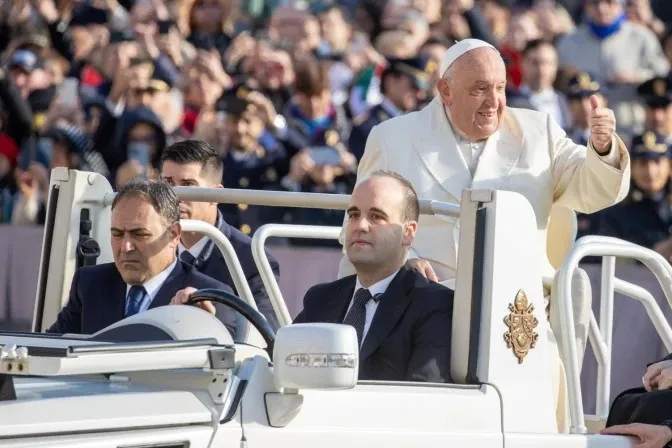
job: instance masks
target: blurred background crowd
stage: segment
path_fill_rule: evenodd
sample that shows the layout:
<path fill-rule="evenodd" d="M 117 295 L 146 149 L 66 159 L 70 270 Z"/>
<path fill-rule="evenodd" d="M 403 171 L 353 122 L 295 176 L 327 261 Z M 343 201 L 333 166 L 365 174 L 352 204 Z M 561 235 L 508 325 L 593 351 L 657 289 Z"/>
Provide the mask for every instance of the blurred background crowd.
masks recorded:
<path fill-rule="evenodd" d="M 64 167 L 101 173 L 117 188 L 137 176 L 156 176 L 163 148 L 184 138 L 207 140 L 220 152 L 225 168 L 222 185 L 233 188 L 334 193 L 350 193 L 370 128 L 389 118 L 421 108 L 434 97 L 439 59 L 456 40 L 473 37 L 493 43 L 506 59 L 509 80 L 507 99 L 509 106 L 535 109 L 550 114 L 577 143 L 586 144 L 591 93 L 600 95 L 616 113 L 619 134 L 629 146 L 633 160 L 633 186 L 627 201 L 602 213 L 580 217 L 580 234 L 605 234 L 633 241 L 672 257 L 672 192 L 670 188 L 670 148 L 672 144 L 672 0 L 0 0 L 0 223 L 42 224 L 51 168 Z M 243 204 L 220 207 L 228 223 L 249 234 L 266 222 L 324 225 L 341 225 L 343 212 L 253 207 Z M 300 240 L 289 243 L 330 245 L 327 241 Z"/>

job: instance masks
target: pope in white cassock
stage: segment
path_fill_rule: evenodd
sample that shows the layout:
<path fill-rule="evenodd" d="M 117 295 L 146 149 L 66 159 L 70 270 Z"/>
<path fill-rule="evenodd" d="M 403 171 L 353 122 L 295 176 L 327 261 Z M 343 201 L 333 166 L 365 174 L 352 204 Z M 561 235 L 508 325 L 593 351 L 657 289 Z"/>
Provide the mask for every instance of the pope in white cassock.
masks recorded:
<path fill-rule="evenodd" d="M 552 205 L 559 204 L 581 213 L 592 213 L 616 204 L 626 196 L 630 182 L 630 163 L 627 148 L 615 132 L 616 124 L 613 112 L 600 104 L 597 97 L 591 98 L 593 110 L 590 118 L 591 134 L 588 147 L 575 144 L 549 115 L 535 111 L 506 107 L 506 74 L 504 62 L 497 50 L 488 43 L 475 39 L 467 39 L 454 44 L 445 54 L 440 67 L 440 77 L 437 87 L 439 94 L 422 110 L 390 119 L 373 128 L 368 138 L 364 155 L 359 164 L 357 182 L 363 181 L 372 172 L 379 169 L 396 171 L 412 183 L 420 198 L 459 204 L 463 190 L 467 188 L 516 191 L 526 197 L 533 207 L 537 219 L 540 255 L 545 274 L 552 277 L 555 273 L 546 256 L 546 232 Z M 410 262 L 427 277 L 453 288 L 457 265 L 459 220 L 442 217 L 422 215 L 409 256 Z M 339 276 L 347 275 L 353 270 L 344 256 Z M 589 318 L 589 313 L 584 313 L 584 320 Z"/>

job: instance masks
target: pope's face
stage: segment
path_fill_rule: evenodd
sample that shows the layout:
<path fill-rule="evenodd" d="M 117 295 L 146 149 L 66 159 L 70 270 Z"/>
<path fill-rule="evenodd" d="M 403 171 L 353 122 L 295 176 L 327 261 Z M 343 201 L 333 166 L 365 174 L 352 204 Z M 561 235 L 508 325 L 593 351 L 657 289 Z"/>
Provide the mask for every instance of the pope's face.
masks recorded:
<path fill-rule="evenodd" d="M 471 140 L 479 140 L 486 139 L 497 131 L 501 125 L 503 112 L 506 106 L 505 88 L 506 84 L 506 72 L 503 60 L 497 52 L 490 48 L 479 48 L 462 56 L 455 61 L 449 72 L 450 76 L 439 81 L 439 91 L 443 101 L 450 111 L 452 123 Z"/>

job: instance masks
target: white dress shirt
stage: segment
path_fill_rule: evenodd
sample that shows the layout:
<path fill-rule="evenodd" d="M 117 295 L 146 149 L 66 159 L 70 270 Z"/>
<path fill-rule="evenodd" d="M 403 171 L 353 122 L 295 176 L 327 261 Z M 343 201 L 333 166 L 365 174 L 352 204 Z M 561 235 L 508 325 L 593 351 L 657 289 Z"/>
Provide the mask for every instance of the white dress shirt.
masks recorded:
<path fill-rule="evenodd" d="M 184 251 L 188 251 L 194 258 L 198 258 L 205 247 L 208 241 L 209 237 L 203 236 L 198 242 L 188 249 L 183 245 L 181 241 L 178 244 L 178 256 L 181 256 Z"/>
<path fill-rule="evenodd" d="M 146 311 L 156 296 L 159 290 L 163 285 L 170 274 L 177 264 L 177 257 L 165 270 L 148 280 L 142 285 L 150 298 L 142 304 L 140 312 Z M 131 286 L 127 284 L 126 293 L 126 306 L 128 306 L 128 296 Z"/>
<path fill-rule="evenodd" d="M 364 289 L 368 289 L 372 297 L 374 297 L 380 294 L 384 294 L 390 284 L 399 271 L 397 270 L 391 275 L 377 282 L 370 287 Z M 369 329 L 378 306 L 378 301 L 374 300 L 370 300 L 366 305 L 366 317 L 362 337 L 362 342 L 363 342 Z M 357 276 L 355 287 L 351 301 L 347 311 L 346 312 L 346 316 L 354 302 L 354 297 L 357 291 L 361 288 L 363 288 L 358 277 Z"/>
<path fill-rule="evenodd" d="M 561 128 L 566 129 L 569 125 L 567 113 L 563 107 L 565 99 L 558 94 L 553 88 L 537 92 L 532 91 L 529 86 L 523 85 L 520 89 L 521 92 L 528 95 L 530 103 L 537 111 L 549 114 Z"/>
<path fill-rule="evenodd" d="M 386 98 L 385 97 L 381 103 L 381 107 L 382 107 L 393 117 L 399 116 L 404 114 L 405 113 L 401 110 L 393 103 L 388 99 Z"/>

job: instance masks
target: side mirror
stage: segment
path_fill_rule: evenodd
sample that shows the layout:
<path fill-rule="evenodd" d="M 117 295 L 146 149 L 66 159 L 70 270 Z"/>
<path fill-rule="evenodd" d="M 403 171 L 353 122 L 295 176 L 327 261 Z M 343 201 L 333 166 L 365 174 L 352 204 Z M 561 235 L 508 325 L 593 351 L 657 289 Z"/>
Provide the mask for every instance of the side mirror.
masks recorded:
<path fill-rule="evenodd" d="M 310 323 L 308 324 L 294 324 L 283 327 L 277 332 L 273 355 L 274 365 L 274 377 L 277 386 L 288 389 L 347 389 L 356 386 L 358 375 L 359 347 L 356 330 L 351 325 L 319 323 Z"/>

